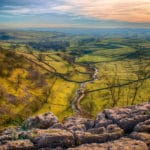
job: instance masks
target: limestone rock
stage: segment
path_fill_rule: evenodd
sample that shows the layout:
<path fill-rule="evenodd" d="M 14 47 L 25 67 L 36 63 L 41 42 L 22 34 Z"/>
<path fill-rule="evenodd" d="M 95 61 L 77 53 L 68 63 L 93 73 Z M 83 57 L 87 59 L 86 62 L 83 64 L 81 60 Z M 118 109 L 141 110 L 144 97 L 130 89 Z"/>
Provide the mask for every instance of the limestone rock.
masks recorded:
<path fill-rule="evenodd" d="M 68 131 L 59 129 L 50 129 L 44 130 L 37 129 L 30 131 L 30 133 L 28 134 L 28 138 L 34 143 L 37 148 L 43 148 L 47 147 L 52 148 L 61 147 L 66 148 L 71 147 L 75 145 L 74 141 L 74 137 L 72 133 Z"/>
<path fill-rule="evenodd" d="M 92 119 L 88 119 L 79 117 L 70 117 L 65 121 L 64 126 L 67 130 L 76 131 L 84 131 L 84 132 L 88 129 L 93 127 L 94 125 L 94 121 Z"/>
<path fill-rule="evenodd" d="M 20 127 L 11 127 L 6 129 L 0 133 L 0 145 L 6 143 L 6 141 L 13 140 L 14 140 L 18 139 L 19 131 L 20 133 L 21 129 Z"/>
<path fill-rule="evenodd" d="M 34 117 L 30 117 L 25 123 L 25 128 L 17 127 L 10 127 L 4 130 L 0 130 L 0 150 L 26 150 L 30 149 L 45 150 L 62 150 L 73 147 L 80 146 L 74 149 L 88 150 L 92 149 L 111 150 L 146 150 L 150 149 L 150 103 L 141 104 L 141 105 L 118 108 L 104 110 L 103 112 L 98 114 L 96 120 L 89 119 L 79 116 L 69 117 L 64 123 L 60 123 L 57 118 L 53 113 L 47 113 L 43 115 L 39 115 Z"/>
<path fill-rule="evenodd" d="M 134 131 L 141 132 L 149 132 L 150 134 L 150 119 L 148 120 L 147 120 L 136 125 L 134 129 Z"/>
<path fill-rule="evenodd" d="M 98 143 L 107 142 L 109 140 L 114 140 L 119 138 L 123 136 L 123 130 L 118 127 L 118 126 L 114 124 L 115 125 L 110 125 L 106 128 L 102 127 L 104 128 L 99 128 L 88 130 L 90 132 L 85 132 L 79 131 L 75 132 L 75 136 L 76 142 L 79 146 L 79 144 L 92 143 Z"/>
<path fill-rule="evenodd" d="M 3 135 L 1 136 L 0 137 L 0 145 L 1 145 L 5 143 L 7 142 L 5 141 L 12 140 L 12 136 L 10 135 Z"/>
<path fill-rule="evenodd" d="M 65 129 L 64 125 L 61 123 L 57 123 L 52 126 L 49 128 L 56 129 Z"/>
<path fill-rule="evenodd" d="M 105 117 L 106 115 L 108 119 L 113 121 L 113 122 L 117 124 L 123 129 L 124 129 L 125 132 L 131 132 L 135 126 L 139 123 L 144 121 L 148 119 L 150 119 L 150 113 L 146 113 L 150 110 L 150 103 L 146 103 L 142 105 L 132 106 L 124 108 L 117 108 L 105 110 L 104 111 Z"/>
<path fill-rule="evenodd" d="M 130 136 L 131 138 L 136 139 L 142 141 L 148 145 L 148 146 L 150 150 L 150 134 L 142 132 L 133 132 Z"/>
<path fill-rule="evenodd" d="M 101 144 L 88 144 L 82 145 L 78 147 L 74 148 L 70 148 L 69 150 L 148 150 L 148 148 L 146 144 L 144 142 L 140 141 L 127 138 L 121 138 L 121 139 L 105 143 Z"/>
<path fill-rule="evenodd" d="M 97 128 L 93 128 L 86 131 L 89 132 L 93 134 L 102 134 L 106 133 L 106 128 L 104 127 L 101 127 Z"/>
<path fill-rule="evenodd" d="M 104 113 L 99 113 L 97 116 L 95 126 L 95 128 L 103 127 L 107 127 L 109 125 L 113 123 L 113 121 L 106 118 Z"/>
<path fill-rule="evenodd" d="M 0 146 L 0 150 L 32 150 L 34 147 L 33 143 L 31 141 L 27 140 L 19 140 L 15 141 L 9 141 L 4 145 Z"/>
<path fill-rule="evenodd" d="M 99 143 L 106 142 L 108 137 L 108 135 L 106 134 L 99 134 L 101 135 L 97 134 L 93 134 L 88 132 L 77 131 L 76 133 L 75 131 L 75 137 L 77 146 L 78 145 L 88 143 Z"/>
<path fill-rule="evenodd" d="M 108 125 L 107 129 L 106 127 L 108 138 L 108 140 L 111 140 L 109 141 L 117 139 L 123 136 L 124 132 L 120 127 L 117 126 L 119 125 L 113 124 L 112 125 Z"/>
<path fill-rule="evenodd" d="M 50 127 L 59 122 L 58 119 L 53 113 L 49 112 L 47 113 L 43 114 L 45 115 L 40 115 L 33 117 L 28 118 L 25 123 L 25 127 L 29 129 L 36 128 L 42 129 L 46 129 Z"/>

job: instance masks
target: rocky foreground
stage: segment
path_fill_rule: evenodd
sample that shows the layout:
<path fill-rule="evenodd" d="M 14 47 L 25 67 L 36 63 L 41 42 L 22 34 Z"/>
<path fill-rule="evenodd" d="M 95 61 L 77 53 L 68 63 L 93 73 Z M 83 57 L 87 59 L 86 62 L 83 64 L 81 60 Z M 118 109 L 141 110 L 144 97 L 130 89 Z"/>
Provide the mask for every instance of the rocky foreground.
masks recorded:
<path fill-rule="evenodd" d="M 65 149 L 72 150 L 150 150 L 150 103 L 146 103 L 141 105 L 135 106 L 125 107 L 121 108 L 107 109 L 102 112 L 98 114 L 96 120 L 82 118 L 78 116 L 74 117 L 69 117 L 63 124 L 58 121 L 58 118 L 51 113 L 50 112 L 43 115 L 32 117 L 27 119 L 23 127 L 17 127 L 9 128 L 5 130 L 0 133 L 0 150 L 53 150 L 51 149 L 61 150 Z"/>

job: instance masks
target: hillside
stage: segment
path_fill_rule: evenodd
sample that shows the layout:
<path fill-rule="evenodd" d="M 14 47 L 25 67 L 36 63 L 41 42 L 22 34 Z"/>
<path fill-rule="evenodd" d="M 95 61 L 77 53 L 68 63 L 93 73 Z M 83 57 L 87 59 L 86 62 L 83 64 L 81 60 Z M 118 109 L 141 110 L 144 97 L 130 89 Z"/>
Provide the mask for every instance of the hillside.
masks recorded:
<path fill-rule="evenodd" d="M 43 150 L 55 149 L 61 150 L 65 149 L 72 150 L 93 150 L 91 149 L 100 150 L 106 150 L 110 149 L 115 150 L 146 150 L 150 149 L 150 103 L 144 103 L 144 104 L 126 107 L 119 108 L 107 109 L 102 112 L 98 114 L 95 120 L 86 118 L 83 118 L 79 116 L 75 116 L 67 118 L 63 123 L 60 123 L 57 117 L 51 113 L 46 113 L 42 115 L 37 116 L 28 118 L 24 123 L 23 127 L 14 127 L 8 128 L 2 131 L 0 135 L 0 149 L 11 150 L 9 149 L 22 150 Z"/>
<path fill-rule="evenodd" d="M 24 58 L 23 56 L 15 54 L 15 52 L 2 49 L 0 51 L 0 64 L 1 68 L 0 73 L 0 83 L 1 81 L 0 90 L 0 109 L 1 113 L 0 120 L 0 125 L 8 124 L 13 122 L 16 123 L 22 122 L 23 119 L 40 109 L 44 104 L 46 100 L 45 97 L 45 92 L 53 83 L 54 78 L 52 77 L 50 79 L 50 75 L 46 73 L 44 70 L 33 63 Z M 51 74 L 51 76 L 53 76 L 53 74 Z"/>
<path fill-rule="evenodd" d="M 33 114 L 38 113 L 44 112 L 50 110 L 56 114 L 60 114 L 63 112 L 68 111 L 67 115 L 69 114 L 68 107 L 70 104 L 70 99 L 72 94 L 75 90 L 76 84 L 67 81 L 62 79 L 61 77 L 57 76 L 53 69 L 49 66 L 45 64 L 40 62 L 34 57 L 28 54 L 27 55 L 20 53 L 8 50 L 0 49 L 0 64 L 1 68 L 0 73 L 0 83 L 1 81 L 0 90 L 0 114 L 1 112 L 0 121 L 0 126 L 2 127 L 11 124 L 21 124 L 24 119 Z M 69 91 L 65 90 L 69 87 Z M 63 91 L 64 90 L 63 94 L 59 91 Z M 55 99 L 53 101 L 50 99 Z M 63 117 L 65 117 L 65 113 L 64 115 Z M 52 108 L 50 107 L 55 106 Z"/>

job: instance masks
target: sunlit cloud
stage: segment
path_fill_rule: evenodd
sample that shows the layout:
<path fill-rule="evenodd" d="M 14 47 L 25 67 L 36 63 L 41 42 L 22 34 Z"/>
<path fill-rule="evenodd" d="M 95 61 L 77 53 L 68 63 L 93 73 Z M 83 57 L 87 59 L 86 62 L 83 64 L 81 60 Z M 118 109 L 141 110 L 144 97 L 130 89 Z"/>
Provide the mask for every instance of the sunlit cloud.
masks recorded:
<path fill-rule="evenodd" d="M 74 6 L 74 9 L 72 9 L 72 12 L 77 13 L 75 14 L 82 15 L 92 17 L 99 19 L 106 19 L 123 21 L 134 22 L 150 22 L 150 1 L 148 0 L 125 0 L 85 0 L 81 1 L 69 0 L 65 0 L 66 3 L 70 6 Z"/>
<path fill-rule="evenodd" d="M 38 4 L 33 1 L 33 5 L 32 3 L 28 6 L 4 6 L 5 9 L 0 12 L 7 13 L 16 14 L 35 14 L 56 13 L 65 13 L 67 14 L 72 13 L 72 14 L 91 17 L 99 19 L 104 19 L 115 20 L 133 22 L 150 22 L 150 1 L 148 0 L 120 0 L 84 0 L 80 1 L 74 0 L 58 0 L 54 2 L 48 0 L 42 1 L 44 0 L 40 0 Z"/>
<path fill-rule="evenodd" d="M 0 22 L 3 22 L 7 24 L 7 22 L 14 24 L 16 22 L 15 26 L 22 22 L 25 27 L 26 25 L 24 24 L 38 26 L 38 23 L 42 22 L 45 24 L 39 25 L 44 27 L 48 26 L 48 28 L 52 24 L 56 25 L 61 26 L 61 24 L 69 26 L 91 26 L 104 27 L 106 26 L 115 27 L 119 26 L 124 27 L 150 27 L 150 0 L 79 0 L 53 0 L 55 1 L 49 0 L 1 0 L 0 7 Z"/>

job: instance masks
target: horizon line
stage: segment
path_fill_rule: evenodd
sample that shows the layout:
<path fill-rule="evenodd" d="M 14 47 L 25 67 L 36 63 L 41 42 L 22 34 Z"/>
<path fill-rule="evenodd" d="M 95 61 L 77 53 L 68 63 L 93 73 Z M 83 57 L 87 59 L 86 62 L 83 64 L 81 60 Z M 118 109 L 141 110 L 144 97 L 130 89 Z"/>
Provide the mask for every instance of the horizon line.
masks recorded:
<path fill-rule="evenodd" d="M 0 27 L 0 30 L 17 30 L 30 29 L 28 30 L 33 29 L 150 29 L 150 27 L 81 27 L 83 26 L 79 27 L 63 27 L 59 26 L 61 27 L 22 27 L 16 28 L 18 27 L 14 27 L 10 28 L 12 27 L 5 28 L 1 27 L 3 28 Z"/>

